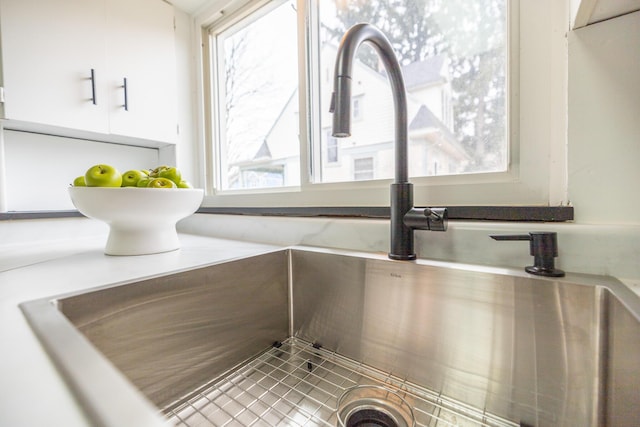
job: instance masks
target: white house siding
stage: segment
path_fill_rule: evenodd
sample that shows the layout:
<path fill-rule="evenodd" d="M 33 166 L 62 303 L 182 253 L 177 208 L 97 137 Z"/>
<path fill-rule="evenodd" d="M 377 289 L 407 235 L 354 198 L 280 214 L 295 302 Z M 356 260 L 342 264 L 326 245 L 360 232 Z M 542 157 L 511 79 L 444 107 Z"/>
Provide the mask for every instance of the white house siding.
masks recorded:
<path fill-rule="evenodd" d="M 281 115 L 265 139 L 271 153 L 271 158 L 276 161 L 285 165 L 284 185 L 289 186 L 300 185 L 300 179 L 299 140 L 298 124 L 299 118 L 298 97 L 292 94 Z"/>
<path fill-rule="evenodd" d="M 352 137 L 338 139 L 339 159 L 333 164 L 326 163 L 326 139 L 332 125 L 332 117 L 327 108 L 322 108 L 321 116 L 323 145 L 324 150 L 323 157 L 325 161 L 322 178 L 324 182 L 348 181 L 354 178 L 353 160 L 369 156 L 374 158 L 374 179 L 389 178 L 393 177 L 394 163 L 394 153 L 392 143 L 395 137 L 394 108 L 390 85 L 386 76 L 356 61 L 353 68 L 352 98 L 361 97 L 362 119 L 352 119 Z M 424 140 L 420 142 L 412 141 L 409 148 L 409 170 L 411 175 L 417 176 L 435 174 L 434 161 L 442 166 L 438 171 L 447 173 L 452 169 L 450 156 L 436 147 L 426 147 Z M 448 81 L 444 77 L 435 84 L 420 86 L 407 95 L 409 121 L 416 115 L 421 105 L 425 105 L 440 119 L 446 118 L 443 112 L 443 92 L 448 89 Z M 323 69 L 320 74 L 326 78 L 325 83 L 331 88 L 336 49 L 328 46 L 322 53 Z M 322 107 L 330 105 L 330 92 L 321 93 Z M 441 70 L 443 76 L 446 70 Z"/>

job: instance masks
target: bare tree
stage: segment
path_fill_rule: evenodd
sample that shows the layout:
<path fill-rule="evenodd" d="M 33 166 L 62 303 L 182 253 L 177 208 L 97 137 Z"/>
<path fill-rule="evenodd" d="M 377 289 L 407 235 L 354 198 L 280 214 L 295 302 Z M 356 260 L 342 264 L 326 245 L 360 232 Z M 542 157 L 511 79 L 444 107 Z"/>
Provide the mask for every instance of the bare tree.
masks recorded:
<path fill-rule="evenodd" d="M 251 145 L 251 142 L 264 136 L 262 128 L 256 121 L 256 117 L 260 117 L 259 113 L 262 108 L 256 100 L 264 98 L 272 88 L 270 81 L 265 78 L 265 73 L 262 67 L 263 62 L 259 56 L 259 52 L 251 48 L 251 41 L 250 27 L 226 39 L 224 43 L 224 62 L 225 66 L 224 75 L 225 97 L 225 134 L 227 142 L 227 157 L 229 164 L 247 157 L 247 146 Z"/>

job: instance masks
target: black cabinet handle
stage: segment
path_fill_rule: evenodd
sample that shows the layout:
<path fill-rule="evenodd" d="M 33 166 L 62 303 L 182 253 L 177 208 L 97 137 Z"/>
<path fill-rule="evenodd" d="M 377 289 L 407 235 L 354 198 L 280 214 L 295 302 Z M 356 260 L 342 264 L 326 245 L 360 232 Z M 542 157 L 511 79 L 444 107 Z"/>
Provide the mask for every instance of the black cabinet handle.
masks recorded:
<path fill-rule="evenodd" d="M 96 84 L 95 71 L 92 67 L 90 74 L 91 86 L 92 97 L 91 98 L 93 105 L 97 105 L 96 90 Z"/>
<path fill-rule="evenodd" d="M 128 92 L 127 77 L 123 78 L 124 99 L 124 107 L 125 111 L 128 111 Z"/>

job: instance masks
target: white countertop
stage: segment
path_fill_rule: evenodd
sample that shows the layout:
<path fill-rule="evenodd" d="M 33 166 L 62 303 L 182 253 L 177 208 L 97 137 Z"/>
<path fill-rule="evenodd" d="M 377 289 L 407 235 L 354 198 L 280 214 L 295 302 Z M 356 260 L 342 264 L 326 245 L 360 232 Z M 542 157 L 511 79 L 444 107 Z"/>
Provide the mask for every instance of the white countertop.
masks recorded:
<path fill-rule="evenodd" d="M 1 344 L 0 359 L 0 425 L 13 427 L 26 426 L 85 426 L 90 425 L 60 375 L 35 336 L 18 306 L 22 302 L 171 272 L 278 249 L 278 246 L 242 242 L 184 234 L 179 235 L 182 246 L 180 250 L 160 254 L 129 257 L 118 257 L 103 255 L 106 236 L 98 232 L 96 235 L 44 242 L 7 245 L 0 247 L 0 340 Z"/>

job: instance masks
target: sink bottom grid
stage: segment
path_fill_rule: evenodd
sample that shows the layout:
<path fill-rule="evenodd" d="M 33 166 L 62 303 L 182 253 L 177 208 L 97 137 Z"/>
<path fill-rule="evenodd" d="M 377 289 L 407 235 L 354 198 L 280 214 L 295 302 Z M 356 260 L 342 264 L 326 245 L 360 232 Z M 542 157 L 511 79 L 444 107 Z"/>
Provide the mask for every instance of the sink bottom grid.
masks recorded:
<path fill-rule="evenodd" d="M 235 426 L 306 426 L 335 427 L 337 423 L 337 401 L 346 390 L 357 385 L 374 385 L 383 386 L 398 393 L 412 406 L 417 427 L 471 426 L 496 427 L 518 427 L 514 423 L 445 397 L 429 390 L 321 348 L 296 338 L 289 338 L 250 360 L 221 379 L 217 378 L 179 402 L 173 404 L 163 412 L 174 426 Z"/>

